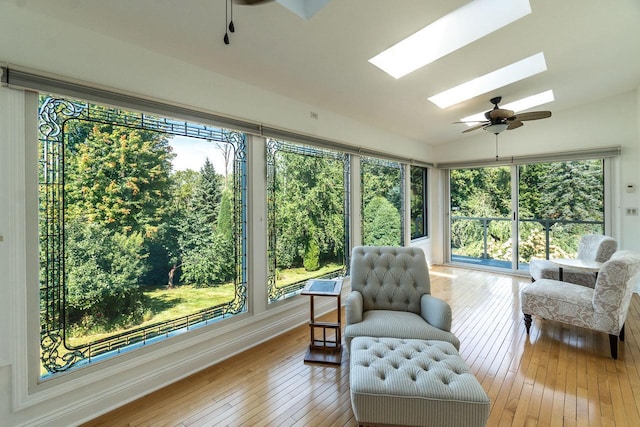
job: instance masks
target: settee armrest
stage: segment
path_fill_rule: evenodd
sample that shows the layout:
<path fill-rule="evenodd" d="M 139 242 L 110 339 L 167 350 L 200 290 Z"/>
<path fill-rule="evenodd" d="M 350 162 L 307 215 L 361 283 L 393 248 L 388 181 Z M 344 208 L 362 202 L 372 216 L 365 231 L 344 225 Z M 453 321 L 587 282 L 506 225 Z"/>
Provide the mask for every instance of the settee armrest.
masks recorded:
<path fill-rule="evenodd" d="M 452 314 L 449 304 L 445 301 L 428 294 L 424 294 L 421 298 L 421 315 L 427 323 L 440 329 L 449 332 L 451 331 Z"/>
<path fill-rule="evenodd" d="M 363 297 L 361 293 L 357 291 L 351 291 L 347 297 L 345 303 L 346 325 L 348 325 L 361 322 L 363 314 Z"/>

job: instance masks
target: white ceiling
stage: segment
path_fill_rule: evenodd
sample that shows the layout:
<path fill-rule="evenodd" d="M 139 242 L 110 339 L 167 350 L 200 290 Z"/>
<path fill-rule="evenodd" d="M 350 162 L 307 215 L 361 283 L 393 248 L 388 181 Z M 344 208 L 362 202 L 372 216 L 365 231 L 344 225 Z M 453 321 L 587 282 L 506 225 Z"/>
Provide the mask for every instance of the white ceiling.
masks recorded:
<path fill-rule="evenodd" d="M 369 63 L 368 59 L 400 40 L 468 2 L 464 0 L 332 0 L 307 21 L 276 2 L 255 6 L 233 6 L 233 16 L 236 32 L 230 35 L 230 46 L 223 43 L 225 28 L 225 0 L 6 0 L 22 7 L 93 30 L 305 102 L 320 110 L 329 110 L 432 145 L 468 137 L 459 133 L 467 127 L 451 123 L 471 114 L 490 109 L 489 98 L 500 94 L 506 103 L 550 89 L 554 90 L 556 101 L 534 109 L 560 111 L 640 87 L 640 2 L 633 0 L 606 2 L 591 0 L 530 0 L 533 13 L 397 81 Z M 542 51 L 547 61 L 547 71 L 443 110 L 426 100 L 432 95 Z M 544 120 L 528 123 L 513 132 L 526 132 L 528 126 L 544 126 Z M 497 7 L 506 0 L 496 0 Z"/>

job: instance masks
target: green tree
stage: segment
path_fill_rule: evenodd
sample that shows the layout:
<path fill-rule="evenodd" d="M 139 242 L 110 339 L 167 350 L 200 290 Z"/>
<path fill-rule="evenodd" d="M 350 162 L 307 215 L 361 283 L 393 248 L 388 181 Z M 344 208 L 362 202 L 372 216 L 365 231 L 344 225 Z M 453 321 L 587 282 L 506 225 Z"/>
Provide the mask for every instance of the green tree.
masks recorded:
<path fill-rule="evenodd" d="M 361 179 L 363 214 L 362 220 L 363 224 L 362 237 L 364 244 L 373 245 L 381 245 L 385 242 L 390 245 L 400 245 L 402 241 L 401 219 L 400 214 L 402 201 L 401 190 L 401 169 L 380 161 L 364 158 L 361 163 Z M 393 223 L 383 224 L 379 215 L 383 215 L 387 219 L 391 219 Z M 387 200 L 388 204 L 382 204 L 381 199 Z M 376 230 L 375 227 L 379 224 L 382 228 Z M 394 233 L 387 236 L 381 235 L 384 233 Z M 395 223 L 396 215 L 399 223 Z"/>
<path fill-rule="evenodd" d="M 165 242 L 169 207 L 171 162 L 174 156 L 165 134 L 99 122 L 72 120 L 66 124 L 65 163 L 65 223 L 68 227 L 65 249 L 65 260 L 68 273 L 67 283 L 70 319 L 78 322 L 80 310 L 84 310 L 83 319 L 92 319 L 95 323 L 104 325 L 140 317 L 141 297 L 140 285 L 161 280 L 167 275 L 168 255 Z M 91 303 L 95 316 L 87 309 Z"/>
<path fill-rule="evenodd" d="M 155 231 L 158 225 L 166 219 L 170 185 L 171 160 L 174 156 L 165 134 L 103 123 L 86 122 L 83 126 L 74 127 L 84 136 L 87 126 L 92 126 L 83 143 L 77 143 L 67 151 L 69 156 L 66 160 L 65 180 L 66 214 L 68 218 L 83 218 L 88 222 L 102 224 L 115 231 L 126 232 L 140 232 L 145 236 Z"/>
<path fill-rule="evenodd" d="M 208 157 L 199 172 L 199 176 L 193 186 L 191 195 L 186 202 L 186 206 L 180 218 L 180 222 L 177 226 L 179 232 L 178 243 L 181 255 L 182 279 L 186 282 L 198 286 L 208 286 L 218 283 L 222 283 L 228 276 L 224 271 L 223 267 L 228 261 L 228 257 L 221 263 L 219 252 L 222 248 L 221 236 L 217 235 L 216 227 L 222 195 L 223 178 L 216 173 Z"/>
<path fill-rule="evenodd" d="M 379 196 L 374 198 L 366 205 L 364 210 L 363 235 L 363 243 L 366 245 L 383 246 L 397 246 L 400 244 L 401 226 L 400 213 L 386 198 Z"/>
<path fill-rule="evenodd" d="M 216 256 L 215 260 L 217 275 L 216 283 L 225 283 L 234 279 L 236 262 L 235 259 L 234 223 L 233 200 L 233 194 L 230 189 L 223 190 L 220 206 L 215 235 Z"/>
<path fill-rule="evenodd" d="M 342 160 L 316 155 L 307 155 L 282 151 L 277 154 L 275 180 L 276 234 L 276 259 L 278 268 L 287 268 L 303 265 L 305 256 L 309 257 L 309 249 L 317 245 L 319 249 L 318 260 L 321 262 L 343 257 L 344 251 L 344 168 Z"/>
<path fill-rule="evenodd" d="M 101 224 L 67 221 L 65 230 L 66 242 L 66 290 L 67 313 L 70 323 L 81 324 L 90 328 L 100 327 L 107 330 L 117 326 L 124 326 L 139 321 L 143 315 L 142 294 L 139 278 L 146 267 L 146 257 L 143 236 L 138 232 L 126 234 L 109 230 Z"/>

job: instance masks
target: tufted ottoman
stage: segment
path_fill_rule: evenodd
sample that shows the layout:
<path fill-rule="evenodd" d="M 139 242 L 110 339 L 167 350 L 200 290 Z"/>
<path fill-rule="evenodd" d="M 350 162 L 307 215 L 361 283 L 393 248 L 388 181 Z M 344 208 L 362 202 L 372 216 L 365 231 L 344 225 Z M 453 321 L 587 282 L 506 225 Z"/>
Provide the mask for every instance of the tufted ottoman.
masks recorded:
<path fill-rule="evenodd" d="M 352 406 L 356 420 L 362 425 L 385 425 L 455 427 L 485 426 L 489 415 L 490 400 L 480 384 L 468 368 L 452 344 L 447 342 L 409 339 L 356 337 L 351 341 L 350 358 L 350 390 Z"/>

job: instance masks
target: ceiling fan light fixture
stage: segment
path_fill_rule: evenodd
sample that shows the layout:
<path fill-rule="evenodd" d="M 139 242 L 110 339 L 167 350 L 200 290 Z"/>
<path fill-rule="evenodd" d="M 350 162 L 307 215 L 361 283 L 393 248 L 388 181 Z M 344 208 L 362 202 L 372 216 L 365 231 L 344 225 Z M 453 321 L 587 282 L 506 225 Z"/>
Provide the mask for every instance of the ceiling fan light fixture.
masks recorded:
<path fill-rule="evenodd" d="M 491 124 L 487 126 L 486 125 L 483 129 L 489 132 L 497 135 L 507 129 L 508 125 L 507 123 L 498 123 L 494 124 Z"/>

